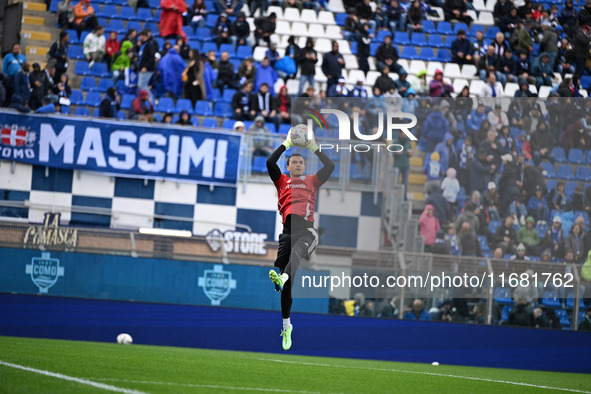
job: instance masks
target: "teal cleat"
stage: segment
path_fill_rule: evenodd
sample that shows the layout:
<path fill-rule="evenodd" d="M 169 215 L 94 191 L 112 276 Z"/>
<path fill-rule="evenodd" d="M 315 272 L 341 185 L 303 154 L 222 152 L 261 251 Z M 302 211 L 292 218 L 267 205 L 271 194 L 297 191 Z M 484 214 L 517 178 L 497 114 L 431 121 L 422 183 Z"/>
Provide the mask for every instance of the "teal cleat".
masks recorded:
<path fill-rule="evenodd" d="M 291 336 L 293 329 L 293 325 L 290 324 L 290 328 L 287 330 L 282 329 L 281 335 L 283 339 L 282 340 L 282 345 L 283 349 L 287 351 L 291 348 L 292 344 Z"/>
<path fill-rule="evenodd" d="M 269 271 L 269 277 L 273 283 L 274 283 L 276 292 L 282 292 L 283 288 L 283 280 L 280 275 L 278 275 L 273 269 Z"/>

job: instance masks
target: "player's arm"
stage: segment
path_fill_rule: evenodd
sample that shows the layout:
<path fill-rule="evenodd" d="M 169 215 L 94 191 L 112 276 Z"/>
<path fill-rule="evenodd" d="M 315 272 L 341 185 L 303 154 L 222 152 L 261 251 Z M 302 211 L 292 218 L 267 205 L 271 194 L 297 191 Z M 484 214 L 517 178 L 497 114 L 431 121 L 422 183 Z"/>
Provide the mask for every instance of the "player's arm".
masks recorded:
<path fill-rule="evenodd" d="M 270 177 L 273 182 L 275 182 L 279 180 L 282 174 L 280 169 L 277 164 L 277 162 L 281 156 L 291 145 L 291 140 L 289 132 L 284 142 L 271 154 L 266 163 L 268 172 Z"/>
<path fill-rule="evenodd" d="M 321 151 L 316 143 L 315 138 L 314 138 L 308 148 L 315 153 L 322 163 L 323 167 L 318 171 L 316 175 L 321 182 L 324 183 L 328 181 L 333 172 L 335 168 L 335 164 L 326 154 Z"/>

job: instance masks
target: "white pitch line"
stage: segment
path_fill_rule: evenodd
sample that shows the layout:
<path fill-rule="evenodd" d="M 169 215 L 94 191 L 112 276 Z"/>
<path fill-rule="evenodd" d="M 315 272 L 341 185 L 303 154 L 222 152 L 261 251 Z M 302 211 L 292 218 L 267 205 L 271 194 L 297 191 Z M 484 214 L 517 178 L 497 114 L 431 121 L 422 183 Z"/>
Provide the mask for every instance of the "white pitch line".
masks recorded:
<path fill-rule="evenodd" d="M 0 365 L 2 365 L 13 368 L 48 376 L 63 380 L 75 382 L 86 385 L 105 390 L 129 394 L 147 394 L 140 391 L 122 388 L 102 383 L 95 382 L 90 380 L 78 378 L 66 375 L 45 370 L 38 369 L 24 366 L 7 362 L 0 360 Z"/>
<path fill-rule="evenodd" d="M 201 388 L 240 390 L 244 391 L 245 390 L 259 391 L 270 392 L 291 393 L 312 394 L 320 394 L 320 392 L 315 392 L 297 390 L 281 389 L 260 388 L 256 387 L 247 387 L 227 386 L 200 384 L 181 383 L 171 382 L 150 381 L 140 380 L 131 380 L 111 378 L 90 378 L 94 380 L 111 381 L 130 383 L 164 385 L 179 386 Z"/>
<path fill-rule="evenodd" d="M 256 360 L 275 362 L 296 364 L 339 368 L 356 369 L 390 372 L 426 375 L 470 380 L 483 381 L 494 383 L 508 384 L 522 386 L 532 387 L 540 389 L 544 389 L 555 390 L 587 394 L 591 394 L 590 391 L 548 386 L 538 385 L 527 383 L 492 379 L 444 374 L 439 373 L 403 370 L 367 367 L 353 366 L 335 365 L 319 363 L 301 362 L 284 360 L 260 358 Z"/>

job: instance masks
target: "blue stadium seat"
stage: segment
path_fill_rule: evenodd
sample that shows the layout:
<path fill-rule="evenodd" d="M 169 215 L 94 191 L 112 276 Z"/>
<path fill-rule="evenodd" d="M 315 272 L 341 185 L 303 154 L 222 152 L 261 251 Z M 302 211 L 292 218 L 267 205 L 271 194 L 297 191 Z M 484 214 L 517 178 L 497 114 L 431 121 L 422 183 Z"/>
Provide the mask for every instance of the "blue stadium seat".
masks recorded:
<path fill-rule="evenodd" d="M 202 49 L 203 53 L 207 54 L 208 52 L 212 50 L 216 52 L 216 55 L 219 55 L 217 45 L 213 42 L 205 42 L 203 45 Z"/>
<path fill-rule="evenodd" d="M 423 20 L 423 28 L 424 32 L 428 34 L 432 34 L 437 33 L 437 29 L 434 22 L 430 20 Z"/>
<path fill-rule="evenodd" d="M 391 32 L 388 30 L 379 30 L 377 35 L 375 39 L 375 41 L 380 42 L 384 42 L 386 36 L 392 36 Z"/>
<path fill-rule="evenodd" d="M 191 119 L 191 124 L 196 127 L 200 126 L 199 125 L 199 121 L 198 117 L 194 116 L 192 116 Z"/>
<path fill-rule="evenodd" d="M 155 108 L 155 111 L 161 112 L 165 113 L 174 112 L 174 103 L 172 98 L 167 97 L 163 97 L 159 99 L 158 103 Z"/>
<path fill-rule="evenodd" d="M 370 55 L 375 57 L 377 50 L 381 44 L 382 43 L 370 43 Z M 356 44 L 355 46 L 356 49 Z M 357 43 L 353 43 L 355 44 Z M 352 49 L 353 51 L 353 48 Z M 355 52 L 356 54 L 356 51 Z"/>
<path fill-rule="evenodd" d="M 251 47 L 246 45 L 242 45 L 238 47 L 236 51 L 235 57 L 239 59 L 245 59 L 253 56 L 253 51 Z"/>
<path fill-rule="evenodd" d="M 549 178 L 555 178 L 556 176 L 555 172 L 554 171 L 554 165 L 551 163 L 547 162 L 543 161 L 545 162 L 541 162 L 540 165 L 546 173 L 544 176 L 544 177 Z"/>
<path fill-rule="evenodd" d="M 101 17 L 107 19 L 111 19 L 116 18 L 118 14 L 116 6 L 112 5 L 104 5 L 102 10 L 98 11 L 99 10 L 95 10 L 96 14 L 97 17 Z"/>
<path fill-rule="evenodd" d="M 88 92 L 84 103 L 85 105 L 93 107 L 97 107 L 101 104 L 100 103 L 102 100 L 101 96 L 99 92 Z"/>
<path fill-rule="evenodd" d="M 222 129 L 233 130 L 233 125 L 234 127 L 235 120 L 229 119 L 227 119 L 223 121 L 222 125 Z"/>
<path fill-rule="evenodd" d="M 105 93 L 109 87 L 114 87 L 114 85 L 113 80 L 110 78 L 103 78 L 99 80 L 98 89 L 99 92 Z"/>
<path fill-rule="evenodd" d="M 492 40 L 496 39 L 496 35 L 499 31 L 500 33 L 500 28 L 497 26 L 489 26 L 486 32 L 486 37 Z"/>
<path fill-rule="evenodd" d="M 415 60 L 419 58 L 416 47 L 410 46 L 405 46 L 402 51 L 400 57 L 404 59 Z"/>
<path fill-rule="evenodd" d="M 498 228 L 501 224 L 501 221 L 495 220 L 490 220 L 490 222 L 488 224 L 488 229 L 494 234 Z"/>
<path fill-rule="evenodd" d="M 122 109 L 130 109 L 132 101 L 135 99 L 135 96 L 131 94 L 124 94 L 121 100 L 120 107 Z"/>
<path fill-rule="evenodd" d="M 91 71 L 94 76 L 102 78 L 109 77 L 111 75 L 106 64 L 104 63 L 99 62 L 95 62 L 93 66 Z"/>
<path fill-rule="evenodd" d="M 175 112 L 179 113 L 183 111 L 187 111 L 189 114 L 193 114 L 194 108 L 190 99 L 178 99 L 177 101 L 176 108 Z"/>
<path fill-rule="evenodd" d="M 206 27 L 210 29 L 213 29 L 219 17 L 218 15 L 212 14 L 208 14 L 206 18 Z"/>
<path fill-rule="evenodd" d="M 559 179 L 568 180 L 574 180 L 575 178 L 573 171 L 571 166 L 567 164 L 560 164 L 558 167 L 556 174 Z"/>
<path fill-rule="evenodd" d="M 503 307 L 502 311 L 501 320 L 502 322 L 506 322 L 508 320 L 509 316 L 509 315 L 514 308 L 513 306 L 509 306 L 507 305 Z"/>
<path fill-rule="evenodd" d="M 203 126 L 201 127 L 214 128 L 218 129 L 218 121 L 214 118 L 204 118 L 201 125 Z"/>
<path fill-rule="evenodd" d="M 363 180 L 368 178 L 365 174 L 365 169 L 364 167 L 364 171 L 361 171 L 358 165 L 354 164 L 350 167 L 350 179 L 355 180 Z"/>
<path fill-rule="evenodd" d="M 118 33 L 126 33 L 127 30 L 125 28 L 122 20 L 116 19 L 110 19 L 109 22 L 108 31 L 115 31 Z"/>
<path fill-rule="evenodd" d="M 197 40 L 204 41 L 204 42 L 211 41 L 215 38 L 214 34 L 213 36 L 210 29 L 205 27 L 199 27 L 201 28 L 197 28 L 195 35 L 197 38 Z"/>
<path fill-rule="evenodd" d="M 153 22 L 154 18 L 150 9 L 144 8 L 138 8 L 137 10 L 136 19 L 140 21 L 149 22 Z"/>
<path fill-rule="evenodd" d="M 570 320 L 569 320 L 567 311 L 563 309 L 557 309 L 558 310 L 555 310 L 556 315 L 560 318 L 560 322 L 562 326 L 567 327 L 568 327 L 571 325 Z"/>
<path fill-rule="evenodd" d="M 97 85 L 94 77 L 83 77 L 81 81 L 80 86 L 81 90 L 86 91 L 92 91 L 97 90 Z"/>
<path fill-rule="evenodd" d="M 191 49 L 195 49 L 199 51 L 200 52 L 202 52 L 202 48 L 201 43 L 200 41 L 196 41 L 195 39 L 188 41 L 188 44 Z"/>
<path fill-rule="evenodd" d="M 433 49 L 434 48 L 428 47 L 423 47 L 420 52 L 418 59 L 420 60 L 427 61 L 435 61 L 436 59 Z"/>
<path fill-rule="evenodd" d="M 92 74 L 88 66 L 88 62 L 84 61 L 77 61 L 74 68 L 74 73 L 78 75 L 87 76 Z"/>
<path fill-rule="evenodd" d="M 212 88 L 212 97 L 208 97 L 210 101 L 214 101 L 213 102 L 221 100 L 221 95 L 219 89 L 214 88 L 213 90 Z"/>
<path fill-rule="evenodd" d="M 548 191 L 550 191 L 556 187 L 558 181 L 555 179 L 547 179 L 546 182 L 546 186 Z"/>
<path fill-rule="evenodd" d="M 259 173 L 266 173 L 267 169 L 266 164 L 267 158 L 262 156 L 254 156 L 253 159 L 252 168 L 252 172 Z"/>
<path fill-rule="evenodd" d="M 276 128 L 274 123 L 270 122 L 265 122 L 265 126 L 271 133 L 276 134 L 277 132 Z"/>
<path fill-rule="evenodd" d="M 116 119 L 119 120 L 126 120 L 127 118 L 126 112 L 122 110 L 119 110 L 116 115 Z"/>
<path fill-rule="evenodd" d="M 117 16 L 117 18 L 130 21 L 130 20 L 134 20 L 136 16 L 134 8 L 127 6 L 122 6 L 119 13 Z"/>
<path fill-rule="evenodd" d="M 346 18 L 348 17 L 348 14 L 346 13 L 339 13 L 335 15 L 335 21 L 338 26 L 344 26 Z"/>
<path fill-rule="evenodd" d="M 215 106 L 214 115 L 220 117 L 231 117 L 233 114 L 233 110 L 231 106 L 231 104 L 223 102 L 217 102 Z"/>
<path fill-rule="evenodd" d="M 591 164 L 591 150 L 587 150 L 586 155 L 586 162 L 589 164 Z"/>
<path fill-rule="evenodd" d="M 83 49 L 82 46 L 76 45 L 70 45 L 68 51 L 68 57 L 71 59 L 81 60 L 85 60 L 86 59 L 83 53 Z"/>
<path fill-rule="evenodd" d="M 457 35 L 459 30 L 464 30 L 468 35 L 469 30 L 468 25 L 462 22 L 459 22 L 454 24 L 453 31 L 455 35 Z"/>
<path fill-rule="evenodd" d="M 157 9 L 159 10 L 156 10 L 154 17 L 154 21 L 158 23 L 160 22 L 161 13 L 161 9 Z"/>
<path fill-rule="evenodd" d="M 453 34 L 453 31 L 450 23 L 445 21 L 440 21 L 439 23 L 438 21 L 437 32 L 440 34 L 447 34 L 445 35 Z"/>
<path fill-rule="evenodd" d="M 223 52 L 228 52 L 228 53 L 232 58 L 235 54 L 235 50 L 232 44 L 221 44 L 219 48 L 219 52 L 220 54 Z"/>
<path fill-rule="evenodd" d="M 59 0 L 52 0 L 50 4 L 49 11 L 53 13 L 57 13 L 58 9 L 58 7 L 57 7 L 60 2 Z"/>
<path fill-rule="evenodd" d="M 193 26 L 183 26 L 183 30 L 188 39 L 196 39 L 195 32 Z"/>
<path fill-rule="evenodd" d="M 427 41 L 425 34 L 421 33 L 413 33 L 411 36 L 411 41 L 412 45 L 424 47 L 424 46 L 428 46 Z"/>
<path fill-rule="evenodd" d="M 585 165 L 581 165 L 577 167 L 576 175 L 575 175 L 577 180 L 586 181 L 591 181 L 591 168 Z"/>
<path fill-rule="evenodd" d="M 289 124 L 281 124 L 279 127 L 278 134 L 282 135 L 286 135 L 289 131 L 291 127 L 291 125 Z"/>
<path fill-rule="evenodd" d="M 591 76 L 582 76 L 581 79 L 581 85 L 584 89 L 588 89 L 591 85 Z"/>
<path fill-rule="evenodd" d="M 581 149 L 573 148 L 569 150 L 568 159 L 569 163 L 580 164 L 585 163 L 585 157 L 583 152 Z"/>
<path fill-rule="evenodd" d="M 482 251 L 489 251 L 490 249 L 488 242 L 485 236 L 478 235 L 478 240 Z"/>
<path fill-rule="evenodd" d="M 154 121 L 160 123 L 162 122 L 162 116 L 158 113 L 154 113 L 153 116 Z"/>
<path fill-rule="evenodd" d="M 70 106 L 67 106 L 63 105 L 62 107 L 61 105 L 60 112 L 62 114 L 71 115 L 72 113 Z"/>
<path fill-rule="evenodd" d="M 84 103 L 84 99 L 82 91 L 77 89 L 72 89 L 71 94 L 69 98 L 71 104 L 74 105 L 81 105 Z"/>
<path fill-rule="evenodd" d="M 393 40 L 393 44 L 396 45 L 410 45 L 410 42 L 409 37 L 407 32 L 402 32 L 396 31 Z"/>
<path fill-rule="evenodd" d="M 580 311 L 579 314 L 577 322 L 577 327 L 583 320 L 583 318 L 584 320 L 586 316 L 586 312 L 584 311 Z"/>
<path fill-rule="evenodd" d="M 438 61 L 440 61 L 444 63 L 448 63 L 452 61 L 452 58 L 450 50 L 446 49 L 440 49 L 439 51 L 438 49 L 437 60 Z"/>
<path fill-rule="evenodd" d="M 444 41 L 443 40 L 443 36 L 436 34 L 431 34 L 428 39 L 427 44 L 432 47 L 439 48 L 441 48 L 445 47 Z"/>
<path fill-rule="evenodd" d="M 476 36 L 477 31 L 482 31 L 485 36 L 486 30 L 486 29 L 483 25 L 473 24 L 472 24 L 468 34 L 469 36 L 474 37 Z"/>
<path fill-rule="evenodd" d="M 203 116 L 209 116 L 213 115 L 212 106 L 210 102 L 201 100 L 196 103 L 194 112 L 196 115 Z"/>
<path fill-rule="evenodd" d="M 574 308 L 575 299 L 574 297 L 574 293 L 568 293 L 566 302 L 566 306 L 571 309 Z M 587 308 L 586 307 L 584 303 L 583 297 L 580 297 L 579 302 L 579 309 L 581 310 L 585 308 Z"/>
<path fill-rule="evenodd" d="M 161 0 L 148 0 L 148 5 L 149 5 L 151 9 L 158 9 L 160 6 Z"/>
<path fill-rule="evenodd" d="M 142 27 L 141 23 L 138 21 L 128 21 L 127 24 L 127 30 L 132 29 L 130 28 L 136 29 L 139 33 L 139 31 L 143 30 Z"/>
<path fill-rule="evenodd" d="M 92 113 L 92 117 L 99 117 L 99 110 L 100 109 L 96 108 L 94 109 L 93 109 Z"/>
<path fill-rule="evenodd" d="M 493 295 L 494 299 L 498 304 L 503 305 L 513 305 L 513 301 L 511 297 L 511 289 L 508 287 L 495 286 L 494 293 Z"/>
<path fill-rule="evenodd" d="M 543 239 L 547 230 L 548 226 L 546 225 L 538 224 L 540 225 L 536 225 L 536 229 L 541 240 L 542 239 Z"/>
<path fill-rule="evenodd" d="M 231 103 L 236 91 L 235 89 L 225 89 L 222 97 L 221 100 L 223 102 Z"/>
<path fill-rule="evenodd" d="M 542 300 L 542 304 L 545 306 L 552 308 L 560 308 L 561 306 L 560 300 L 559 300 L 557 295 L 556 292 L 552 291 L 545 291 L 543 294 Z"/>
<path fill-rule="evenodd" d="M 144 29 L 148 29 L 152 32 L 153 36 L 159 37 L 160 36 L 159 29 L 159 25 L 156 23 L 152 22 L 148 22 L 144 24 Z"/>

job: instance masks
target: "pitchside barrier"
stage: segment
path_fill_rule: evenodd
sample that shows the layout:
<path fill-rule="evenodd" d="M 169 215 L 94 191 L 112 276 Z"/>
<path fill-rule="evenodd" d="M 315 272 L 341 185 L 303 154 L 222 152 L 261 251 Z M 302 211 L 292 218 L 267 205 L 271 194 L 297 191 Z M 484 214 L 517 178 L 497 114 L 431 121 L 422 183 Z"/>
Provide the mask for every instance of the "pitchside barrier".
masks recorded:
<path fill-rule="evenodd" d="M 314 356 L 355 358 L 423 363 L 434 363 L 487 367 L 586 373 L 591 373 L 589 333 L 461 324 L 339 316 L 319 314 L 293 313 L 293 345 L 288 354 Z M 0 335 L 111 342 L 122 332 L 132 334 L 135 344 L 176 346 L 273 353 L 285 354 L 280 345 L 281 316 L 277 311 L 163 304 L 41 296 L 0 294 Z M 486 371 L 481 371 L 480 378 L 487 378 Z M 268 297 L 274 296 L 260 289 Z M 398 373 L 394 364 L 392 373 Z M 301 301 L 295 299 L 294 306 Z"/>

